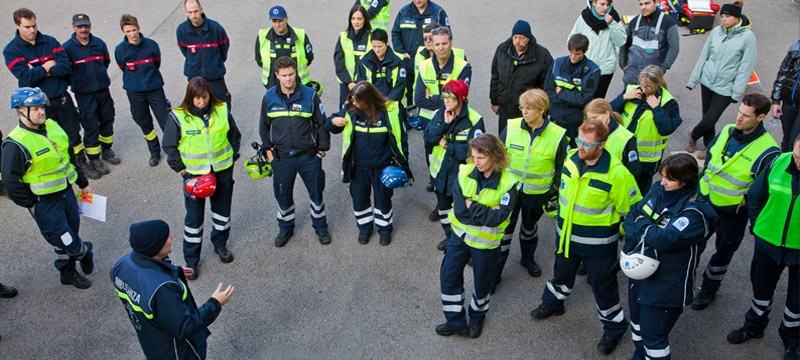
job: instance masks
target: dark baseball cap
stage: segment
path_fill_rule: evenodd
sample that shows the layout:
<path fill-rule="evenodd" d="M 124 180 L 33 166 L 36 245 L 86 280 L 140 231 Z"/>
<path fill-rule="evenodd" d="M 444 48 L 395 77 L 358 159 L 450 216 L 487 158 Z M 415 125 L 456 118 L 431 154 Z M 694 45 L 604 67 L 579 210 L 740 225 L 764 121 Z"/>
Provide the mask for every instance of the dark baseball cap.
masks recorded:
<path fill-rule="evenodd" d="M 285 10 L 282 6 L 275 6 L 271 8 L 269 12 L 270 20 L 274 19 L 278 19 L 282 20 L 285 19 L 287 14 Z"/>
<path fill-rule="evenodd" d="M 91 25 L 90 18 L 85 14 L 74 14 L 72 18 L 72 25 L 77 26 L 87 25 Z"/>

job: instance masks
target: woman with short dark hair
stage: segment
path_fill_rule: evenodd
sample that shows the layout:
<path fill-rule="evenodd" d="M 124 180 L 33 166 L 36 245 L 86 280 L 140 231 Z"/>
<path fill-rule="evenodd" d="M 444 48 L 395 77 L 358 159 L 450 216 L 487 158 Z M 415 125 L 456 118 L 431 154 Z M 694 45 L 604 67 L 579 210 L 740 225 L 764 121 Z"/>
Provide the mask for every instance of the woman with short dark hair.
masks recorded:
<path fill-rule="evenodd" d="M 659 262 L 658 268 L 649 277 L 639 280 L 629 279 L 629 300 L 632 337 L 636 346 L 633 359 L 657 358 L 670 359 L 669 334 L 683 310 L 693 299 L 694 280 L 696 268 L 707 241 L 715 230 L 717 215 L 711 206 L 706 203 L 691 201 L 696 194 L 699 180 L 697 160 L 687 154 L 679 154 L 668 157 L 660 166 L 661 182 L 653 185 L 649 193 L 630 210 L 623 225 L 627 237 L 623 252 L 627 253 L 644 251 L 645 255 L 656 258 Z"/>

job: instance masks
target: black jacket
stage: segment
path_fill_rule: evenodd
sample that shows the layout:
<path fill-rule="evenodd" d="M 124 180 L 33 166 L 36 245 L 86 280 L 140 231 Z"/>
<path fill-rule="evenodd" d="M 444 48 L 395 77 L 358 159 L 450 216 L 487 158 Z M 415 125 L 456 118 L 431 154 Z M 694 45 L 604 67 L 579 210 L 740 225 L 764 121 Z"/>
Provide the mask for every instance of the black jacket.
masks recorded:
<path fill-rule="evenodd" d="M 548 50 L 537 43 L 535 36 L 530 42 L 527 50 L 520 59 L 515 59 L 516 53 L 511 37 L 497 47 L 492 63 L 491 73 L 490 98 L 492 105 L 498 105 L 505 110 L 509 118 L 513 118 L 522 116 L 519 106 L 519 97 L 524 91 L 534 88 L 543 88 L 547 73 L 552 65 L 553 59 Z"/>
<path fill-rule="evenodd" d="M 771 98 L 774 105 L 780 102 L 789 102 L 795 107 L 800 106 L 800 39 L 796 43 L 791 46 L 780 66 L 776 79 L 774 83 Z"/>
<path fill-rule="evenodd" d="M 407 81 L 408 81 L 406 71 L 403 65 L 403 60 L 395 54 L 390 46 L 387 46 L 387 51 L 383 60 L 379 60 L 376 54 L 372 51 L 368 52 L 361 60 L 356 69 L 356 81 L 360 81 L 365 80 L 373 84 L 379 92 L 390 100 L 399 102 L 404 98 Z M 398 72 L 396 83 L 392 87 L 392 79 L 394 72 Z M 367 71 L 371 72 L 371 76 L 367 76 Z M 384 75 L 378 78 L 378 74 Z"/>
<path fill-rule="evenodd" d="M 71 66 L 70 85 L 72 92 L 76 94 L 83 94 L 96 92 L 107 89 L 110 85 L 110 80 L 107 70 L 111 60 L 106 43 L 100 38 L 90 34 L 90 39 L 87 45 L 83 45 L 76 37 L 74 32 L 68 41 L 63 43 L 63 47 L 69 58 Z"/>
<path fill-rule="evenodd" d="M 279 85 L 270 88 L 262 99 L 259 131 L 264 149 L 269 149 L 279 155 L 291 153 L 301 153 L 309 151 L 328 151 L 330 147 L 330 133 L 324 129 L 325 119 L 324 108 L 314 90 L 301 84 L 297 78 L 297 85 L 293 93 L 287 95 L 282 92 Z M 268 113 L 289 111 L 312 112 L 312 116 L 308 119 L 297 115 L 270 117 Z"/>
<path fill-rule="evenodd" d="M 0 172 L 2 175 L 2 183 L 5 187 L 9 198 L 16 204 L 22 207 L 29 208 L 33 206 L 40 200 L 57 200 L 64 197 L 64 192 L 70 189 L 66 189 L 55 193 L 39 196 L 31 193 L 30 186 L 22 182 L 22 176 L 26 173 L 30 166 L 24 150 L 14 142 L 8 141 L 3 141 L 2 146 L 2 154 L 0 164 Z M 77 175 L 76 185 L 80 188 L 85 188 L 89 183 L 77 161 L 71 146 L 68 152 L 70 157 L 70 162 L 75 168 Z M 36 129 L 28 128 L 19 121 L 19 126 L 26 130 L 45 136 L 47 132 L 45 128 Z"/>
<path fill-rule="evenodd" d="M 468 103 L 463 103 L 459 113 L 450 125 L 444 121 L 445 107 L 437 111 L 432 119 L 425 128 L 423 136 L 426 148 L 433 149 L 443 137 L 447 143 L 447 148 L 439 172 L 433 182 L 437 192 L 452 196 L 453 185 L 457 180 L 459 165 L 465 164 L 468 156 L 470 140 L 486 132 L 483 117 L 473 125 L 469 118 L 469 108 Z M 467 135 L 462 138 L 456 135 Z"/>

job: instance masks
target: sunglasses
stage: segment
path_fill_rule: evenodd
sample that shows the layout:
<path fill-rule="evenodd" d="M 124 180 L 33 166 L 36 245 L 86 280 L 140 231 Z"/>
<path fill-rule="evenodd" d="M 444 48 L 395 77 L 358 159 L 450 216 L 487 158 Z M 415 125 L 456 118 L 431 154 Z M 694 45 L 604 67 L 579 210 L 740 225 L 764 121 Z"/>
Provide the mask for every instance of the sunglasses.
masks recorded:
<path fill-rule="evenodd" d="M 455 96 L 443 95 L 440 97 L 444 100 L 448 100 L 453 101 L 457 100 L 457 97 Z"/>
<path fill-rule="evenodd" d="M 584 142 L 577 138 L 575 140 L 579 148 L 589 149 L 594 146 L 603 143 L 603 142 L 588 143 Z"/>

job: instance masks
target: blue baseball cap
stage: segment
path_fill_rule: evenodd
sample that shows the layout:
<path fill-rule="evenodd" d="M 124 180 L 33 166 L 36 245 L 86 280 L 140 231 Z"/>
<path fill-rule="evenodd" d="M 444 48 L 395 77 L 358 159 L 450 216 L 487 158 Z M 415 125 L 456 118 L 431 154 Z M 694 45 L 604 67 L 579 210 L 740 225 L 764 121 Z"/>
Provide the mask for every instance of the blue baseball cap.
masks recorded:
<path fill-rule="evenodd" d="M 286 18 L 287 14 L 285 10 L 282 6 L 275 6 L 271 8 L 269 12 L 270 20 L 275 19 L 280 19 L 282 20 Z"/>

